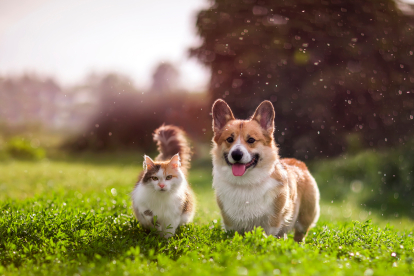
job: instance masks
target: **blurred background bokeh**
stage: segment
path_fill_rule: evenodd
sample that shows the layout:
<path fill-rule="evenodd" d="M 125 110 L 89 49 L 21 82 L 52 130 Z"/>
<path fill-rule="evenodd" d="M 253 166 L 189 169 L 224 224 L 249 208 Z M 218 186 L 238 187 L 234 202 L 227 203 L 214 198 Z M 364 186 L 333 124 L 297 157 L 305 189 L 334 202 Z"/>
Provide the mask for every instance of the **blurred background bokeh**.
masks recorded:
<path fill-rule="evenodd" d="M 373 208 L 383 215 L 414 217 L 414 11 L 411 0 L 210 0 L 145 1 L 77 0 L 26 0 L 10 1 L 0 0 L 0 160 L 43 160 L 83 154 L 133 154 L 140 163 L 142 153 L 155 153 L 151 135 L 154 129 L 163 123 L 178 125 L 186 131 L 193 143 L 195 164 L 207 171 L 211 169 L 208 152 L 212 136 L 211 123 L 211 103 L 218 98 L 226 100 L 238 118 L 248 118 L 261 101 L 270 99 L 276 110 L 276 138 L 282 157 L 294 157 L 308 162 L 320 186 L 325 202 L 347 202 L 368 207 L 358 213 L 361 220 L 367 218 Z"/>

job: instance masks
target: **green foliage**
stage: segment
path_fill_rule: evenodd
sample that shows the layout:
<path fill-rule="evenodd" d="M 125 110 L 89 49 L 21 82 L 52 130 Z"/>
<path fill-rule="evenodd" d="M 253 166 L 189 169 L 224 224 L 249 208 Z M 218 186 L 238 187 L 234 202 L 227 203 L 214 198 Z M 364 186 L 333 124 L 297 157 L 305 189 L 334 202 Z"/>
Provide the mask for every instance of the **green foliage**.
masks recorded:
<path fill-rule="evenodd" d="M 363 150 L 362 139 L 361 135 L 357 133 L 352 133 L 346 136 L 347 147 L 347 151 L 345 151 L 349 154 L 356 154 L 362 151 Z"/>
<path fill-rule="evenodd" d="M 189 179 L 198 198 L 198 210 L 194 223 L 180 228 L 176 236 L 167 240 L 141 228 L 133 217 L 130 207 L 130 193 L 142 163 L 138 154 L 122 155 L 108 155 L 72 157 L 54 161 L 44 160 L 39 162 L 17 161 L 2 164 L 0 178 L 0 275 L 201 275 L 406 275 L 414 273 L 414 253 L 413 224 L 410 220 L 408 230 L 399 230 L 388 226 L 383 227 L 371 222 L 332 221 L 324 212 L 330 204 L 322 202 L 322 216 L 316 227 L 311 230 L 304 244 L 294 243 L 291 233 L 287 240 L 266 237 L 261 228 L 242 236 L 236 233 L 222 231 L 220 217 L 211 186 L 211 168 L 201 162 L 204 167 L 199 167 L 196 161 Z"/>
<path fill-rule="evenodd" d="M 381 210 L 382 214 L 397 216 L 403 214 L 414 218 L 414 187 L 413 183 L 414 161 L 414 157 L 412 153 L 414 148 L 414 144 L 412 143 L 398 150 L 382 152 L 368 151 L 362 152 L 356 155 L 347 155 L 341 158 L 316 162 L 312 166 L 315 177 L 320 187 L 322 197 L 328 200 L 340 200 L 352 198 L 355 203 L 362 204 Z"/>
<path fill-rule="evenodd" d="M 14 158 L 21 159 L 27 159 L 38 160 L 44 158 L 46 154 L 45 150 L 37 145 L 35 145 L 30 141 L 24 138 L 20 137 L 14 137 L 10 139 L 9 140 L 5 146 L 5 150 L 7 154 Z"/>
<path fill-rule="evenodd" d="M 3 137 L 0 136 L 0 161 L 5 160 L 9 158 L 8 154 L 5 151 L 5 142 L 3 138 Z"/>
<path fill-rule="evenodd" d="M 344 0 L 330 1 L 316 0 L 278 1 L 212 0 L 211 6 L 200 11 L 197 18 L 197 29 L 203 43 L 197 48 L 191 49 L 191 54 L 211 69 L 212 75 L 210 86 L 211 100 L 223 98 L 229 103 L 236 115 L 245 118 L 251 115 L 259 103 L 265 99 L 273 101 L 276 111 L 276 137 L 284 155 L 303 158 L 317 156 L 330 156 L 342 153 L 347 145 L 346 136 L 354 131 L 361 134 L 362 147 L 374 146 L 397 145 L 413 133 L 412 123 L 414 102 L 413 94 L 414 68 L 413 50 L 414 32 L 411 24 L 413 13 L 404 14 L 398 7 L 398 2 L 394 0 Z"/>

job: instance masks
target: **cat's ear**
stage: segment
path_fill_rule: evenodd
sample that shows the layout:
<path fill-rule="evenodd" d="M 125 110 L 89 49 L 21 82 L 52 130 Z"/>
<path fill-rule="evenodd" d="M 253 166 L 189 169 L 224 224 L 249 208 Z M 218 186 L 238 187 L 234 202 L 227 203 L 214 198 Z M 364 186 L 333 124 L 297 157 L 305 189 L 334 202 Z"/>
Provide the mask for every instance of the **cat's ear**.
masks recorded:
<path fill-rule="evenodd" d="M 176 169 L 176 168 L 180 167 L 181 163 L 180 162 L 180 158 L 178 153 L 176 154 L 170 159 L 169 164 L 172 168 Z"/>
<path fill-rule="evenodd" d="M 144 161 L 143 165 L 144 169 L 148 171 L 149 170 L 150 170 L 155 167 L 155 165 L 152 159 L 146 155 L 144 155 Z"/>

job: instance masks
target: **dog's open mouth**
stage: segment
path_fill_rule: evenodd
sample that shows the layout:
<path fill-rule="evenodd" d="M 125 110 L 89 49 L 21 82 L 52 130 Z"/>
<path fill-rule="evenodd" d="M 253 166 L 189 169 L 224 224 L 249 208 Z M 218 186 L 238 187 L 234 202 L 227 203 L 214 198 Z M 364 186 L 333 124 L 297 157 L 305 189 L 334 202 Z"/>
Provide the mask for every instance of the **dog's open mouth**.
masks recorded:
<path fill-rule="evenodd" d="M 252 159 L 250 162 L 243 164 L 245 163 L 235 163 L 233 164 L 228 161 L 227 155 L 225 155 L 225 159 L 228 164 L 232 167 L 232 172 L 234 176 L 240 176 L 244 175 L 244 174 L 248 168 L 253 167 L 258 164 L 259 156 L 257 153 Z"/>

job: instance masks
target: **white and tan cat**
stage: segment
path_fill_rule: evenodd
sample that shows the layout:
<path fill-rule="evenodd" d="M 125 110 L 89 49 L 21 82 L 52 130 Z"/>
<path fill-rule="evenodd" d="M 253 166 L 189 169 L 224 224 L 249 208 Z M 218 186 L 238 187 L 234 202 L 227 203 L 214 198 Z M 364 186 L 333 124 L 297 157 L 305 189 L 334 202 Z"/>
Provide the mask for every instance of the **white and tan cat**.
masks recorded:
<path fill-rule="evenodd" d="M 154 139 L 157 143 L 160 154 L 153 160 L 145 154 L 144 169 L 139 178 L 132 193 L 132 205 L 135 216 L 140 223 L 145 228 L 155 227 L 159 232 L 161 236 L 168 238 L 175 234 L 176 228 L 181 225 L 191 222 L 194 216 L 195 210 L 195 199 L 191 188 L 187 182 L 186 178 L 190 159 L 190 149 L 184 133 L 181 129 L 171 125 L 163 126 L 154 131 Z M 154 217 L 156 217 L 156 222 L 154 226 Z"/>

